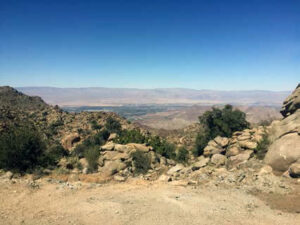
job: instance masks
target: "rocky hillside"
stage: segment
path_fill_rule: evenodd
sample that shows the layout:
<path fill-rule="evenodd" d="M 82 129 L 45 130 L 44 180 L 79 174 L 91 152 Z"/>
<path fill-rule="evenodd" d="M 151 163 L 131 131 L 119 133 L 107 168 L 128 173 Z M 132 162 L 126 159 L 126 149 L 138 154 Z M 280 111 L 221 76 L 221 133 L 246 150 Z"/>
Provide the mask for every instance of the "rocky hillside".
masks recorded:
<path fill-rule="evenodd" d="M 295 90 L 284 102 L 281 112 L 284 117 L 282 120 L 273 122 L 270 129 L 270 138 L 272 143 L 266 156 L 265 161 L 268 164 L 272 166 L 274 170 L 288 173 L 292 176 L 296 177 L 300 176 L 300 83 Z"/>
<path fill-rule="evenodd" d="M 5 128 L 12 124 L 16 125 L 26 121 L 35 125 L 39 129 L 46 139 L 52 142 L 60 142 L 66 149 L 71 150 L 77 142 L 80 142 L 96 132 L 96 131 L 93 127 L 93 122 L 102 128 L 105 125 L 107 118 L 111 117 L 119 121 L 124 129 L 133 128 L 133 125 L 129 124 L 126 120 L 118 116 L 117 114 L 109 112 L 93 112 L 69 113 L 62 110 L 57 106 L 52 106 L 47 104 L 39 97 L 34 97 L 28 96 L 10 87 L 4 86 L 6 87 L 0 87 L 0 132 L 5 130 Z"/>

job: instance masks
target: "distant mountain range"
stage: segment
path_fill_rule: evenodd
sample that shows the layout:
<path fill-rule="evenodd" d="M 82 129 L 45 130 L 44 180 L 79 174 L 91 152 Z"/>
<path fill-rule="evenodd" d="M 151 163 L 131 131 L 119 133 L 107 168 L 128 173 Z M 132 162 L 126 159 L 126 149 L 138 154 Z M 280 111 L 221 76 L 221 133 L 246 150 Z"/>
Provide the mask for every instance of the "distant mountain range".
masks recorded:
<path fill-rule="evenodd" d="M 262 90 L 244 91 L 227 91 L 205 90 L 199 90 L 179 88 L 163 88 L 155 89 L 111 88 L 94 87 L 92 88 L 66 88 L 44 87 L 18 87 L 16 89 L 30 96 L 41 96 L 48 104 L 56 104 L 62 106 L 111 106 L 133 104 L 205 104 L 209 105 L 230 103 L 228 104 L 248 105 L 277 106 L 281 105 L 283 101 L 291 92 L 289 91 L 266 91 Z"/>

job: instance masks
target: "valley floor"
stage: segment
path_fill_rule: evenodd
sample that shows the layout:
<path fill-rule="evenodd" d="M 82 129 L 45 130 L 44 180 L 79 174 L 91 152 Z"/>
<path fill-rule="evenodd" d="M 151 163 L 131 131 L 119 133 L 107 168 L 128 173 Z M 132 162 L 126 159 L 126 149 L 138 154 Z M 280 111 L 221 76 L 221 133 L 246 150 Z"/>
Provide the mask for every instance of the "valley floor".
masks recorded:
<path fill-rule="evenodd" d="M 7 180 L 2 180 L 0 186 L 0 224 L 26 224 L 30 225 L 53 224 L 100 225 L 153 225 L 157 224 L 184 225 L 202 224 L 209 225 L 283 225 L 293 225 L 300 224 L 300 210 L 299 206 L 300 200 L 299 193 L 284 196 L 268 194 L 249 193 L 242 189 L 230 187 L 210 185 L 188 186 L 178 186 L 171 183 L 153 182 L 137 179 L 131 179 L 124 183 L 111 182 L 104 184 L 95 184 L 79 182 L 69 183 L 55 181 L 44 178 L 38 183 L 33 183 L 28 180 L 17 179 L 17 181 Z"/>

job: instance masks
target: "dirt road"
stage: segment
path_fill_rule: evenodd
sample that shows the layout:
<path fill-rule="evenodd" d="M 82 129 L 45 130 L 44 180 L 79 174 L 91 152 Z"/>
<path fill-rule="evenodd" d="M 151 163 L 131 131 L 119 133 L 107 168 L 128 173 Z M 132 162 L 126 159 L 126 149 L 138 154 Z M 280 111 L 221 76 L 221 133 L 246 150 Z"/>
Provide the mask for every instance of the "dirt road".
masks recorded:
<path fill-rule="evenodd" d="M 186 225 L 200 224 L 211 225 L 240 225 L 264 225 L 293 225 L 300 224 L 300 214 L 284 212 L 277 209 L 272 209 L 262 200 L 240 189 L 220 187 L 192 186 L 175 186 L 169 183 L 150 182 L 134 179 L 125 183 L 110 183 L 101 185 L 81 183 L 55 183 L 43 182 L 37 187 L 23 183 L 2 182 L 0 188 L 0 224 L 28 224 L 32 225 L 49 224 L 74 224 L 79 225 L 83 224 L 112 225 L 153 225 L 157 224 Z"/>

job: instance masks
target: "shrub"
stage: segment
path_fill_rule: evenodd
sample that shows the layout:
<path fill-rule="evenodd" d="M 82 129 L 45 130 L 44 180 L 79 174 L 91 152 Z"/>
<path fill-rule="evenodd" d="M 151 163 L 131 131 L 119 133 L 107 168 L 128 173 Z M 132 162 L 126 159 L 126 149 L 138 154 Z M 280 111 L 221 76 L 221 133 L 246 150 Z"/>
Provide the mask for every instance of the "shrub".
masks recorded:
<path fill-rule="evenodd" d="M 196 144 L 194 153 L 197 155 L 201 155 L 203 153 L 203 149 L 211 139 L 213 139 L 218 136 L 227 137 L 231 137 L 234 132 L 243 130 L 249 127 L 250 124 L 246 121 L 246 114 L 238 109 L 234 110 L 231 105 L 227 105 L 222 109 L 214 108 L 210 111 L 207 111 L 201 116 L 199 118 L 200 123 L 204 126 L 204 132 L 199 134 L 196 139 Z"/>
<path fill-rule="evenodd" d="M 171 144 L 165 140 L 161 140 L 161 138 L 157 136 L 153 136 L 155 137 L 150 137 L 146 143 L 153 147 L 154 151 L 163 156 L 170 159 L 176 159 L 176 155 L 175 150 L 176 150 L 175 145 Z"/>
<path fill-rule="evenodd" d="M 121 126 L 120 122 L 115 119 L 111 117 L 108 117 L 106 121 L 106 125 L 105 126 L 109 133 L 115 133 L 119 134 L 121 131 Z"/>
<path fill-rule="evenodd" d="M 188 161 L 189 155 L 189 154 L 186 148 L 182 147 L 180 149 L 179 147 L 176 157 L 176 161 L 183 163 L 186 163 Z"/>
<path fill-rule="evenodd" d="M 209 141 L 208 135 L 201 133 L 199 133 L 196 138 L 195 147 L 193 151 L 193 154 L 196 156 L 202 155 L 203 154 L 203 150 L 206 146 Z"/>
<path fill-rule="evenodd" d="M 145 137 L 139 130 L 135 129 L 133 130 L 122 130 L 119 136 L 116 140 L 116 142 L 121 144 L 136 143 L 144 143 L 146 142 L 146 138 Z"/>
<path fill-rule="evenodd" d="M 99 130 L 103 127 L 97 123 L 98 122 L 94 120 L 92 121 L 91 122 L 91 126 L 93 130 Z"/>
<path fill-rule="evenodd" d="M 68 155 L 68 151 L 65 150 L 60 143 L 56 143 L 48 148 L 44 156 L 44 164 L 47 165 L 52 165 L 52 166 L 56 165 L 61 158 L 66 156 Z"/>
<path fill-rule="evenodd" d="M 46 145 L 44 141 L 39 134 L 39 132 L 32 126 L 27 125 L 20 127 L 12 127 L 5 132 L 0 135 L 0 168 L 21 172 L 25 172 L 33 169 L 38 166 L 43 166 L 44 162 L 45 155 Z"/>
<path fill-rule="evenodd" d="M 95 147 L 91 147 L 87 149 L 84 152 L 84 156 L 86 159 L 88 163 L 88 170 L 91 172 L 95 172 L 93 171 L 97 170 L 98 164 L 99 154 L 99 150 Z"/>
<path fill-rule="evenodd" d="M 267 134 L 264 134 L 261 141 L 258 144 L 256 149 L 255 150 L 256 157 L 259 159 L 264 159 L 266 153 L 267 153 L 270 143 L 269 139 Z"/>
<path fill-rule="evenodd" d="M 72 153 L 73 156 L 77 156 L 80 158 L 84 157 L 84 153 L 88 148 L 97 147 L 98 147 L 104 144 L 107 140 L 109 136 L 109 132 L 105 129 L 98 132 L 94 135 L 89 137 L 80 144 L 76 146 Z"/>
<path fill-rule="evenodd" d="M 144 174 L 151 168 L 151 164 L 150 157 L 145 153 L 141 151 L 136 151 L 131 154 L 131 155 L 135 169 L 135 173 L 140 174 L 140 173 Z"/>

